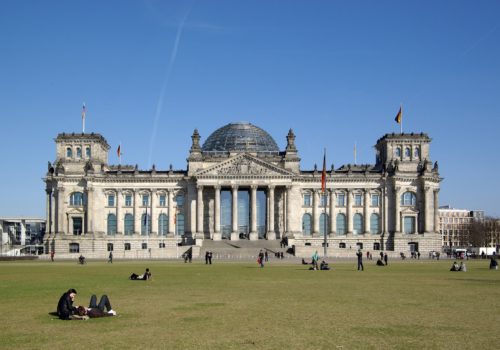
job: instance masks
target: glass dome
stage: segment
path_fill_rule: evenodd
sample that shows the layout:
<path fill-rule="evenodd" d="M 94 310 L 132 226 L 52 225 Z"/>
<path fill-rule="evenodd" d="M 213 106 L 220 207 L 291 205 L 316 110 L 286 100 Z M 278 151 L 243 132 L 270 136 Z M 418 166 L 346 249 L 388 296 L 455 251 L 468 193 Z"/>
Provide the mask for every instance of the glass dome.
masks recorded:
<path fill-rule="evenodd" d="M 220 152 L 245 152 L 268 153 L 275 153 L 279 152 L 278 146 L 272 137 L 265 130 L 246 122 L 239 122 L 235 123 L 231 123 L 218 129 L 209 136 L 202 146 L 202 151 L 205 153 L 211 152 L 215 153 Z"/>

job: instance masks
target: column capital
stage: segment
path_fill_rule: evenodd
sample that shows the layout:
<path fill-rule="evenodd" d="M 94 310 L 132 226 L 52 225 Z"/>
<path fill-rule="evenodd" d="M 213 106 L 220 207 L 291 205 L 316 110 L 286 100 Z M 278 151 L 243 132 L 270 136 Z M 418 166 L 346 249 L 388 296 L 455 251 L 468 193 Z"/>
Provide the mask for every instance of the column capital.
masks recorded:
<path fill-rule="evenodd" d="M 252 190 L 257 190 L 258 189 L 258 185 L 252 185 L 250 186 Z"/>
<path fill-rule="evenodd" d="M 274 190 L 276 186 L 273 184 L 269 184 L 268 187 L 268 189 L 273 190 Z"/>
<path fill-rule="evenodd" d="M 199 190 L 203 190 L 203 187 L 205 186 L 201 185 L 196 185 L 196 188 Z"/>
<path fill-rule="evenodd" d="M 221 185 L 219 184 L 217 184 L 212 187 L 216 190 L 220 190 L 221 189 Z"/>
<path fill-rule="evenodd" d="M 235 191 L 233 190 L 238 190 L 239 186 L 235 184 L 232 184 L 231 187 L 232 190 Z"/>

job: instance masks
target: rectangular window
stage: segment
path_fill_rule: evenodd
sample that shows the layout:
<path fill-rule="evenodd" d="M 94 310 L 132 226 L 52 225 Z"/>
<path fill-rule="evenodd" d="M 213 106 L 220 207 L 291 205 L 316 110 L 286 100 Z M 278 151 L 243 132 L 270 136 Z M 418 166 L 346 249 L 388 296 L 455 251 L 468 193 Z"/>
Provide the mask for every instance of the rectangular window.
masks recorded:
<path fill-rule="evenodd" d="M 379 205 L 380 196 L 377 194 L 372 194 L 371 200 L 372 200 L 371 206 L 372 205 L 374 207 L 378 207 Z"/>
<path fill-rule="evenodd" d="M 304 193 L 304 206 L 307 207 L 311 207 L 311 195 L 310 193 L 306 193 L 305 195 Z"/>
<path fill-rule="evenodd" d="M 160 242 L 159 244 L 159 248 L 165 248 L 165 243 L 164 242 Z"/>
<path fill-rule="evenodd" d="M 131 244 L 129 243 L 125 243 L 124 245 L 124 249 L 125 251 L 130 250 L 131 250 Z"/>
<path fill-rule="evenodd" d="M 166 205 L 166 196 L 164 195 L 160 195 L 159 198 L 159 204 L 161 207 L 165 207 Z"/>
<path fill-rule="evenodd" d="M 112 252 L 114 250 L 114 246 L 113 243 L 108 243 L 107 246 L 107 250 L 108 252 Z"/>
<path fill-rule="evenodd" d="M 79 253 L 79 244 L 77 243 L 70 243 L 69 246 L 69 252 L 72 253 Z"/>
<path fill-rule="evenodd" d="M 357 206 L 361 206 L 362 204 L 362 195 L 360 194 L 355 194 L 354 197 L 354 205 Z"/>
<path fill-rule="evenodd" d="M 147 243 L 142 243 L 142 249 L 147 249 Z"/>
<path fill-rule="evenodd" d="M 110 207 L 114 207 L 115 205 L 115 195 L 108 195 L 108 206 Z"/>
<path fill-rule="evenodd" d="M 321 194 L 320 197 L 320 206 L 323 207 L 327 205 L 328 203 L 328 196 L 324 194 Z"/>
<path fill-rule="evenodd" d="M 342 207 L 346 206 L 345 205 L 345 194 L 338 194 L 337 197 L 337 206 Z"/>
<path fill-rule="evenodd" d="M 142 198 L 142 205 L 144 206 L 148 206 L 149 204 L 149 195 L 143 195 Z"/>
<path fill-rule="evenodd" d="M 128 193 L 125 197 L 125 206 L 129 207 L 132 206 L 132 195 L 128 195 Z"/>

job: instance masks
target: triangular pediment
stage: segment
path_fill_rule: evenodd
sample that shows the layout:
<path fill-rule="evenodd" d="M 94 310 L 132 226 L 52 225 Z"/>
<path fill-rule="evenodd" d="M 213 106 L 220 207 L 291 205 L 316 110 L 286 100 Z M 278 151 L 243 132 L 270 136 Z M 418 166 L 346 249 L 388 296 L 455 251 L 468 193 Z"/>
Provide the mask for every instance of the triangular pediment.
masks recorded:
<path fill-rule="evenodd" d="M 401 210 L 402 214 L 418 214 L 419 212 L 419 211 L 411 207 L 406 207 Z"/>
<path fill-rule="evenodd" d="M 195 175 L 199 177 L 208 176 L 212 177 L 217 176 L 257 176 L 268 177 L 272 176 L 289 177 L 293 176 L 293 173 L 257 158 L 254 157 L 247 154 L 241 154 L 205 169 L 199 170 Z"/>

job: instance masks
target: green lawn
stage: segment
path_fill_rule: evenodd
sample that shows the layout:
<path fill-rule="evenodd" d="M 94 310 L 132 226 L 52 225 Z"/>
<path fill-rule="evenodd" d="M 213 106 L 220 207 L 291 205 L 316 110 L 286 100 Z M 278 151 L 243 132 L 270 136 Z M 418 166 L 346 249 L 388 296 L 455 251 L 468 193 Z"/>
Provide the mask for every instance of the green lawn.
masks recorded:
<path fill-rule="evenodd" d="M 253 262 L 217 262 L 211 267 L 196 261 L 191 264 L 170 261 L 138 262 L 90 262 L 83 267 L 71 262 L 0 262 L 0 348 L 60 349 L 64 348 L 109 349 L 135 348 L 196 349 L 379 349 L 383 348 L 444 349 L 500 348 L 500 271 L 489 271 L 487 260 L 467 262 L 469 272 L 449 272 L 450 261 L 411 261 L 395 262 L 386 267 L 376 267 L 374 261 L 365 262 L 365 272 L 356 272 L 355 261 L 334 263 L 332 271 L 311 271 L 297 263 L 270 263 L 261 269 Z M 91 294 L 107 294 L 119 316 L 85 321 L 61 321 L 48 313 L 55 310 L 58 299 L 70 287 L 79 291 L 75 304 L 87 304 Z M 149 282 L 127 280 L 131 272 L 142 273 L 145 267 L 151 268 L 154 280 Z"/>

